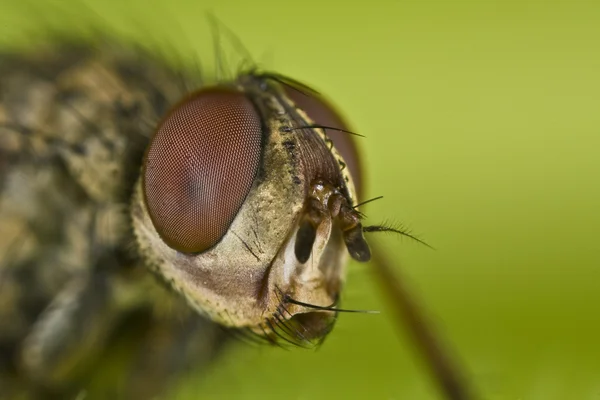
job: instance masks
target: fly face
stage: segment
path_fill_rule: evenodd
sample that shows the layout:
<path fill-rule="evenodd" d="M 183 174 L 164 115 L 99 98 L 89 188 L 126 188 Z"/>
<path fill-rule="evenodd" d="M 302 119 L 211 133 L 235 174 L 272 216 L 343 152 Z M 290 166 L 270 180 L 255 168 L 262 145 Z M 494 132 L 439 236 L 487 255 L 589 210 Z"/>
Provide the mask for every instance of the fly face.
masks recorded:
<path fill-rule="evenodd" d="M 273 75 L 250 73 L 241 76 L 234 82 L 199 90 L 175 106 L 159 125 L 147 149 L 140 177 L 135 188 L 131 212 L 138 245 L 148 264 L 156 271 L 197 310 L 225 326 L 248 329 L 272 341 L 281 338 L 292 343 L 309 346 L 319 342 L 332 328 L 337 311 L 335 307 L 343 284 L 348 255 L 360 261 L 367 261 L 371 255 L 363 236 L 359 213 L 353 207 L 356 203 L 356 189 L 348 163 L 356 169 L 356 151 L 346 133 L 339 128 L 332 140 L 313 119 L 330 120 L 337 115 L 316 93 L 306 93 Z M 312 106 L 310 115 L 297 106 L 292 96 Z"/>

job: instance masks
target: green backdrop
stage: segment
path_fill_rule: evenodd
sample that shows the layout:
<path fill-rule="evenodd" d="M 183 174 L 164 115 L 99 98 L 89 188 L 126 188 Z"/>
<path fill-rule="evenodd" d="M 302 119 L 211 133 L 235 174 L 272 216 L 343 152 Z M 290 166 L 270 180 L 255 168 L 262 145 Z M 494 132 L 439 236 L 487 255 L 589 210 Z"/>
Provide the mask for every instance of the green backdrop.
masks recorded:
<path fill-rule="evenodd" d="M 2 42 L 18 45 L 39 22 L 66 29 L 90 19 L 157 48 L 169 49 L 189 60 L 198 58 L 207 70 L 212 67 L 212 44 L 205 14 L 209 9 L 241 38 L 252 53 L 269 68 L 311 84 L 331 97 L 366 138 L 360 140 L 368 176 L 368 196 L 385 195 L 367 210 L 371 222 L 386 220 L 407 224 L 437 249 L 433 251 L 397 237 L 379 237 L 446 335 L 460 353 L 486 399 L 599 399 L 600 395 L 600 249 L 597 240 L 600 221 L 600 1 L 329 1 L 141 1 L 106 1 L 35 3 L 2 1 Z M 433 399 L 437 395 L 408 342 L 393 329 L 390 307 L 382 303 L 369 265 L 352 264 L 343 302 L 346 308 L 382 309 L 381 315 L 341 315 L 338 326 L 318 352 L 234 345 L 203 380 L 191 372 L 173 398 L 324 399 L 336 398 Z"/>

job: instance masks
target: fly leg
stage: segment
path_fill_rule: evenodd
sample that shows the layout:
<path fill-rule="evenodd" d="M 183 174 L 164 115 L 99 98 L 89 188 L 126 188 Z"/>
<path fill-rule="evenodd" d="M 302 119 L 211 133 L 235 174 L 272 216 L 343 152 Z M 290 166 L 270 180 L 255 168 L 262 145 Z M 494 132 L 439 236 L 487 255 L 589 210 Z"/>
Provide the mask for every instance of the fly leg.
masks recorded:
<path fill-rule="evenodd" d="M 100 274 L 93 274 L 87 277 L 73 278 L 59 293 L 34 324 L 30 332 L 23 341 L 18 356 L 17 366 L 32 383 L 40 397 L 49 398 L 53 395 L 60 396 L 73 390 L 77 391 L 84 372 L 89 369 L 100 350 L 104 348 L 119 316 L 112 301 L 112 296 L 109 278 Z"/>
<path fill-rule="evenodd" d="M 83 393 L 86 400 L 109 398 L 139 400 L 151 399 L 165 393 L 172 382 L 189 368 L 196 370 L 208 366 L 224 344 L 225 334 L 223 328 L 199 315 L 164 287 L 156 283 L 155 278 L 140 269 L 123 276 L 94 273 L 88 279 L 71 281 L 35 323 L 32 331 L 24 341 L 20 356 L 20 363 L 27 377 L 36 383 L 33 398 L 75 398 Z"/>
<path fill-rule="evenodd" d="M 123 398 L 135 400 L 162 398 L 167 398 L 168 390 L 182 374 L 193 368 L 194 371 L 208 367 L 213 359 L 217 356 L 226 340 L 223 328 L 190 310 L 186 304 L 180 304 L 185 310 L 178 310 L 169 314 L 152 318 L 145 326 L 145 333 L 138 337 L 138 344 L 135 348 L 123 375 L 124 383 L 121 394 L 118 398 Z"/>

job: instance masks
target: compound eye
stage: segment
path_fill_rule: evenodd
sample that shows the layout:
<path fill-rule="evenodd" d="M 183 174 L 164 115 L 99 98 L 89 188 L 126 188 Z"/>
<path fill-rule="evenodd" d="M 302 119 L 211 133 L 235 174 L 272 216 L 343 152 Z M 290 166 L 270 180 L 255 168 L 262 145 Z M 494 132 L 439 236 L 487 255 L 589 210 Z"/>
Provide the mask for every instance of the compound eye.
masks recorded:
<path fill-rule="evenodd" d="M 341 116 L 327 100 L 317 94 L 306 93 L 284 85 L 286 95 L 317 124 L 345 130 L 351 130 Z M 330 129 L 326 129 L 326 133 L 333 142 L 335 147 L 344 159 L 350 171 L 358 194 L 360 199 L 362 179 L 362 173 L 359 155 L 354 139 L 350 134 Z"/>
<path fill-rule="evenodd" d="M 199 91 L 175 107 L 161 123 L 150 143 L 144 161 L 143 178 L 143 193 L 150 217 L 161 238 L 169 247 L 184 253 L 200 253 L 212 247 L 225 235 L 251 188 L 259 167 L 262 144 L 262 126 L 260 117 L 250 100 L 243 94 L 228 88 L 216 87 Z"/>

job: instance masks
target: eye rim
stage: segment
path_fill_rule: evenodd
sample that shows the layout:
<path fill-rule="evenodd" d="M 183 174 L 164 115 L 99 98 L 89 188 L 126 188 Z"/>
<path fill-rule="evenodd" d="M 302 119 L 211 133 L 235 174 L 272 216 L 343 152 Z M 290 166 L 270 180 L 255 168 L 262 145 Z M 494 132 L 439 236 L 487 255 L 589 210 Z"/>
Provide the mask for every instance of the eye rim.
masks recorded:
<path fill-rule="evenodd" d="M 146 148 L 142 161 L 141 187 L 142 191 L 142 199 L 152 225 L 162 241 L 170 248 L 182 254 L 195 255 L 203 253 L 218 245 L 226 235 L 250 193 L 258 175 L 262 164 L 264 150 L 266 129 L 261 115 L 252 100 L 242 91 L 232 86 L 220 84 L 201 88 L 193 92 L 189 93 L 172 106 L 156 126 Z M 258 143 L 254 165 L 250 168 L 253 172 L 243 195 L 239 196 L 239 201 L 234 211 L 230 213 L 228 220 L 220 235 L 209 244 L 195 249 L 188 248 L 169 237 L 156 219 L 151 206 L 148 191 L 148 160 L 154 143 L 162 128 L 174 115 L 191 102 L 196 101 L 203 95 L 209 94 L 228 95 L 235 95 L 240 102 L 245 104 L 247 112 L 252 114 L 257 130 L 253 132 L 254 136 L 258 136 Z M 223 123 L 231 129 L 231 118 Z M 244 134 L 239 137 L 244 138 L 251 135 Z M 167 154 L 171 158 L 176 157 L 171 154 Z M 232 115 L 229 111 L 225 116 Z M 220 206 L 214 206 L 215 210 Z M 163 153 L 161 157 L 167 156 Z M 228 175 L 232 175 L 231 170 Z M 222 116 L 218 119 L 223 120 Z"/>
<path fill-rule="evenodd" d="M 331 101 L 320 93 L 311 89 L 308 86 L 296 87 L 301 84 L 294 80 L 284 79 L 280 78 L 285 94 L 293 101 L 295 105 L 306 113 L 316 124 L 337 128 L 348 131 L 352 131 L 346 119 L 332 103 Z M 364 179 L 363 163 L 361 161 L 361 153 L 358 149 L 356 139 L 350 134 L 332 129 L 325 129 L 326 134 L 332 141 L 335 148 L 339 152 L 346 163 L 352 177 L 357 194 L 358 199 L 362 198 Z M 316 106 L 322 108 L 325 112 L 326 116 L 320 115 L 320 111 L 315 111 Z"/>

